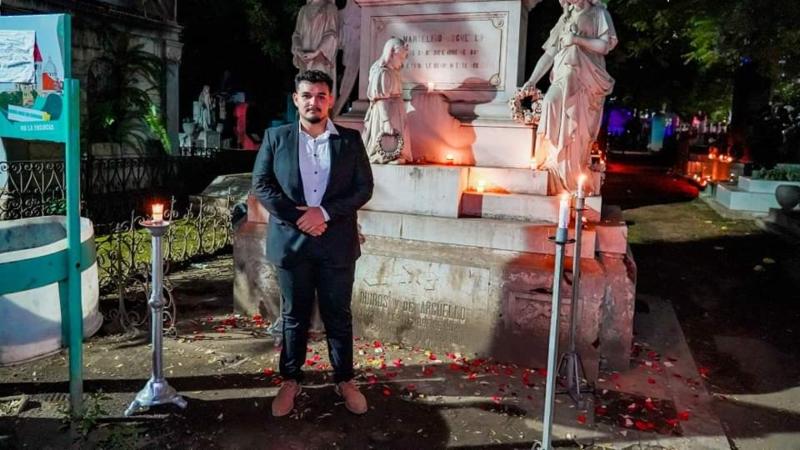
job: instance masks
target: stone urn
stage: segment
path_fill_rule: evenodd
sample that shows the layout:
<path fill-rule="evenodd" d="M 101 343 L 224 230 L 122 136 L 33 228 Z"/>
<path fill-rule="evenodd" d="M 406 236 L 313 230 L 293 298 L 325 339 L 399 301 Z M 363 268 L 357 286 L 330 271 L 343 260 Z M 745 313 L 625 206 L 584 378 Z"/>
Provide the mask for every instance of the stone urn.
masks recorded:
<path fill-rule="evenodd" d="M 779 185 L 776 189 L 775 193 L 776 199 L 781 208 L 786 211 L 790 211 L 796 207 L 800 202 L 800 186 L 794 185 Z"/>

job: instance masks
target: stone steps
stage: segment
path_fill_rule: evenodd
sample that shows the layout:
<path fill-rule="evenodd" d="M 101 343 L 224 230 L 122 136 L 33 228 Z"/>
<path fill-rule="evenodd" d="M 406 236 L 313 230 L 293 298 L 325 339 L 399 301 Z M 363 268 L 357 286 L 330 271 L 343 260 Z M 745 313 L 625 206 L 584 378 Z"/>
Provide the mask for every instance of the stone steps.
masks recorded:
<path fill-rule="evenodd" d="M 554 223 L 542 221 L 536 222 L 528 222 L 501 220 L 482 218 L 448 218 L 362 210 L 359 214 L 359 223 L 363 234 L 367 236 L 375 236 L 391 238 L 508 251 L 543 254 L 555 254 L 555 245 L 547 238 L 554 236 L 556 227 Z M 596 235 L 593 226 L 588 226 L 582 233 L 581 258 L 594 258 L 596 249 Z M 567 248 L 567 255 L 572 256 L 574 247 L 570 244 Z M 570 236 L 574 235 L 574 229 L 570 228 Z"/>
<path fill-rule="evenodd" d="M 468 191 L 462 194 L 461 217 L 477 217 L 497 219 L 527 221 L 543 221 L 553 223 L 558 221 L 559 204 L 560 200 L 558 196 L 550 196 L 519 194 L 502 194 L 491 192 L 483 193 Z M 599 221 L 602 204 L 602 196 L 586 197 L 586 205 L 588 209 L 583 213 L 588 221 Z"/>
<path fill-rule="evenodd" d="M 359 222 L 365 235 L 405 239 L 519 252 L 554 254 L 554 245 L 547 239 L 555 234 L 555 222 L 542 220 L 533 221 L 508 220 L 474 217 L 449 218 L 390 212 L 362 210 L 359 213 Z M 583 258 L 593 258 L 596 252 L 625 255 L 627 251 L 627 228 L 618 207 L 603 207 L 603 219 L 599 221 L 590 221 L 585 225 L 581 254 Z M 252 195 L 248 199 L 248 222 L 267 223 L 269 214 Z M 574 235 L 574 223 L 570 223 L 570 235 Z M 567 255 L 572 255 L 572 245 L 567 248 Z"/>

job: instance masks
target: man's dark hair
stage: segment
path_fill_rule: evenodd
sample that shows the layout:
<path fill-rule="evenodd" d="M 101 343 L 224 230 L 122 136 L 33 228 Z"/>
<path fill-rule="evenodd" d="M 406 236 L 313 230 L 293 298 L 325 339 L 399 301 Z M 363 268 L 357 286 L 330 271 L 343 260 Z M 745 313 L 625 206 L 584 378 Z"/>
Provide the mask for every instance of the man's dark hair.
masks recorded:
<path fill-rule="evenodd" d="M 295 91 L 296 93 L 301 82 L 318 83 L 325 83 L 328 87 L 331 94 L 333 94 L 333 81 L 329 75 L 324 72 L 317 70 L 309 70 L 302 72 L 298 73 L 295 77 Z"/>

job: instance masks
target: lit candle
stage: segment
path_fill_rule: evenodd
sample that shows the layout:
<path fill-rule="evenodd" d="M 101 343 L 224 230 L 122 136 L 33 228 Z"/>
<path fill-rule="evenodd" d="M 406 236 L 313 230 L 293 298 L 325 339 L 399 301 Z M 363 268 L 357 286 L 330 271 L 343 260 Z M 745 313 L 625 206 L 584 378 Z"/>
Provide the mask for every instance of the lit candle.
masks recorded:
<path fill-rule="evenodd" d="M 530 169 L 532 170 L 536 170 L 536 162 L 535 158 L 531 158 L 530 163 Z"/>
<path fill-rule="evenodd" d="M 446 160 L 447 164 L 451 164 L 451 166 L 454 162 L 454 157 L 452 153 L 447 153 L 446 156 Z"/>
<path fill-rule="evenodd" d="M 479 180 L 476 188 L 477 192 L 482 193 L 485 191 L 485 186 L 486 184 L 484 180 Z"/>
<path fill-rule="evenodd" d="M 577 193 L 577 197 L 580 198 L 584 198 L 584 184 L 586 180 L 586 175 L 584 174 L 580 174 L 578 178 Z"/>
<path fill-rule="evenodd" d="M 427 85 L 428 92 L 433 92 L 435 89 L 435 83 L 433 82 L 428 82 Z"/>
<path fill-rule="evenodd" d="M 563 193 L 560 198 L 559 216 L 558 223 L 558 228 L 567 228 L 569 223 L 570 201 L 570 197 L 569 193 Z"/>
<path fill-rule="evenodd" d="M 154 203 L 152 206 L 152 218 L 153 222 L 162 222 L 163 220 L 163 209 L 164 205 L 160 203 Z"/>

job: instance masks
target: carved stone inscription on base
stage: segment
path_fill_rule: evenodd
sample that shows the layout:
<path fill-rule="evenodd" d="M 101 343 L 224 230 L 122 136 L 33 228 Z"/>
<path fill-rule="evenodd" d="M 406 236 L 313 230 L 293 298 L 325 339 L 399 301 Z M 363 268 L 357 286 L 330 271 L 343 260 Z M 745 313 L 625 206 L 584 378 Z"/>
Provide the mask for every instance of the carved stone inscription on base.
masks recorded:
<path fill-rule="evenodd" d="M 505 89 L 506 75 L 506 62 L 504 57 L 508 36 L 507 30 L 508 12 L 488 12 L 484 13 L 465 13 L 441 15 L 426 15 L 395 17 L 373 17 L 371 25 L 372 42 L 370 52 L 374 58 L 380 55 L 382 43 L 393 36 L 400 37 L 408 43 L 410 48 L 409 57 L 404 66 L 405 90 L 417 87 L 432 88 L 436 90 L 480 90 L 501 91 Z"/>

